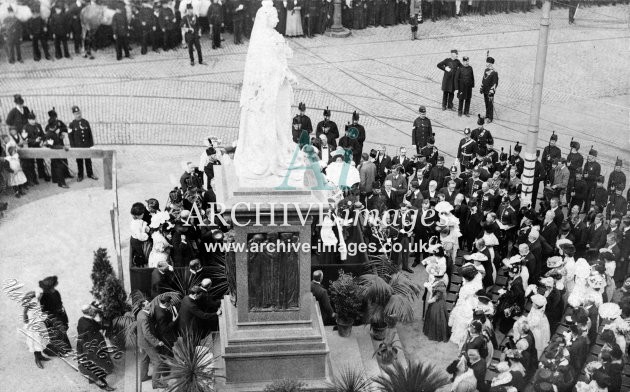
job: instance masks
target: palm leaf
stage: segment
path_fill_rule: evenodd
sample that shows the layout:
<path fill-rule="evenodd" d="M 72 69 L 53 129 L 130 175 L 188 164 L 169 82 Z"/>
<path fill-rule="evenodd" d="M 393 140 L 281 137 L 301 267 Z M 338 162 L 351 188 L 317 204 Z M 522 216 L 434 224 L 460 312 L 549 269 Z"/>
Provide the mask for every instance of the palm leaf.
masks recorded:
<path fill-rule="evenodd" d="M 364 299 L 371 303 L 382 304 L 386 304 L 393 293 L 393 289 L 381 276 L 373 274 L 365 274 L 360 277 L 359 281 L 362 287 L 361 292 Z"/>
<path fill-rule="evenodd" d="M 391 317 L 400 322 L 406 323 L 407 322 L 411 322 L 414 320 L 415 314 L 413 307 L 413 302 L 409 298 L 399 294 L 393 294 L 390 298 L 384 309 L 384 315 Z"/>
<path fill-rule="evenodd" d="M 381 392 L 433 392 L 449 383 L 448 379 L 444 373 L 436 371 L 434 365 L 430 365 L 422 362 L 410 362 L 406 368 L 400 361 L 395 361 L 392 365 L 381 369 L 385 374 L 375 378 L 374 382 L 378 385 Z"/>
<path fill-rule="evenodd" d="M 334 376 L 332 383 L 329 383 L 329 387 L 335 392 L 370 392 L 373 390 L 372 385 L 372 380 L 368 377 L 367 377 L 363 371 L 357 368 L 347 367 L 347 366 L 340 369 L 338 374 Z"/>
<path fill-rule="evenodd" d="M 392 288 L 394 293 L 404 296 L 408 298 L 413 301 L 419 297 L 422 292 L 422 286 L 419 284 L 413 281 L 406 275 L 400 272 L 398 272 L 392 275 L 391 275 L 389 283 Z"/>
<path fill-rule="evenodd" d="M 117 317 L 112 320 L 112 325 L 111 330 L 114 331 L 114 335 L 118 338 L 124 338 L 123 343 L 124 341 L 125 348 L 131 348 L 135 347 L 136 337 L 136 329 L 137 325 L 136 320 L 132 312 L 128 312 L 121 316 Z M 115 340 L 121 340 L 113 338 Z"/>
<path fill-rule="evenodd" d="M 370 273 L 376 274 L 382 277 L 388 277 L 398 272 L 398 266 L 393 263 L 384 255 L 369 255 L 368 262 L 365 266 L 366 270 Z"/>

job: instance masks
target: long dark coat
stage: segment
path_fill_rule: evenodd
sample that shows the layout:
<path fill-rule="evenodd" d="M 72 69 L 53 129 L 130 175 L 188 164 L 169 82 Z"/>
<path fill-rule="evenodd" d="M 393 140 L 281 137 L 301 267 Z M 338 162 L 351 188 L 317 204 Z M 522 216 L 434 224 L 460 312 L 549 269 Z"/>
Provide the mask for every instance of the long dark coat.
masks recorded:
<path fill-rule="evenodd" d="M 460 99 L 470 99 L 472 96 L 472 88 L 475 86 L 473 68 L 470 66 L 463 66 L 458 68 L 455 74 L 455 90 L 461 91 L 461 95 Z"/>
<path fill-rule="evenodd" d="M 455 75 L 458 68 L 462 66 L 461 62 L 457 59 L 446 58 L 436 65 L 440 70 L 444 71 L 442 83 L 442 91 L 447 92 L 454 92 L 455 88 Z M 448 66 L 451 70 L 447 72 L 445 68 Z"/>

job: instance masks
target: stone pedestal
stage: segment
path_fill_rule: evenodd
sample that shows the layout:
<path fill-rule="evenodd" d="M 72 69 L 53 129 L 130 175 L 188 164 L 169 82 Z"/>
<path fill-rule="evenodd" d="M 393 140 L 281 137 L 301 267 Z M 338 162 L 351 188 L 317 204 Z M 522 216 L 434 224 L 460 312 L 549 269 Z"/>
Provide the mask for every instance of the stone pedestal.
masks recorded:
<path fill-rule="evenodd" d="M 325 33 L 325 35 L 336 38 L 343 38 L 347 37 L 352 33 L 348 29 L 342 26 L 342 0 L 333 0 L 334 11 L 333 14 L 333 24 Z"/>
<path fill-rule="evenodd" d="M 284 252 L 235 252 L 236 306 L 232 305 L 235 299 L 228 295 L 223 300 L 224 316 L 220 318 L 221 352 L 225 363 L 226 391 L 262 391 L 266 385 L 275 380 L 286 378 L 298 379 L 307 383 L 310 391 L 324 391 L 330 378 L 329 350 L 318 306 L 310 291 L 310 245 L 312 216 L 319 214 L 319 206 L 327 206 L 310 190 L 278 191 L 271 189 L 240 189 L 230 160 L 223 165 L 215 167 L 215 187 L 217 202 L 225 206 L 225 215 L 233 218 L 235 244 L 252 244 L 258 238 L 266 238 L 274 242 L 277 235 L 282 242 L 290 242 L 300 250 Z"/>

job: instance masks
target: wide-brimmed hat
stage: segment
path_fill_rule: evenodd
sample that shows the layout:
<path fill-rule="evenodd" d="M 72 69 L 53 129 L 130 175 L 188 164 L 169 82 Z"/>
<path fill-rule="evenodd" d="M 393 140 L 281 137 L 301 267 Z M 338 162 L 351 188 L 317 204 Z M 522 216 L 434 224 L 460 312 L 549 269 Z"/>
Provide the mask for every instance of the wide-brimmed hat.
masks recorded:
<path fill-rule="evenodd" d="M 546 264 L 548 268 L 556 268 L 561 266 L 564 265 L 564 260 L 559 256 L 554 256 L 549 258 L 548 257 Z"/>
<path fill-rule="evenodd" d="M 465 255 L 462 257 L 466 260 L 480 261 L 484 261 L 488 260 L 488 258 L 485 254 L 478 252 L 475 253 L 467 255 Z"/>
<path fill-rule="evenodd" d="M 544 306 L 547 304 L 547 300 L 546 299 L 543 295 L 539 294 L 536 294 L 531 297 L 531 299 L 532 303 L 537 306 L 540 307 Z"/>
<path fill-rule="evenodd" d="M 46 291 L 51 289 L 57 286 L 58 284 L 58 280 L 57 276 L 49 276 L 39 282 L 39 287 Z"/>

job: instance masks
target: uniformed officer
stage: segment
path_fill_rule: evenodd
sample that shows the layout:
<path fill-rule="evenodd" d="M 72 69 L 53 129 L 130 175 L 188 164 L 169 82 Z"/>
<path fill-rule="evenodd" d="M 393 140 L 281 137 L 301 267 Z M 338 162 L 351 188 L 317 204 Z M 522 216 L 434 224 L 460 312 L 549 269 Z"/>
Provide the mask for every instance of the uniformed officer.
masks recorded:
<path fill-rule="evenodd" d="M 193 7 L 190 2 L 186 7 L 186 12 L 181 22 L 181 28 L 185 30 L 184 38 L 187 45 L 191 66 L 195 65 L 193 49 L 196 49 L 199 64 L 203 64 L 202 51 L 201 53 L 200 36 L 201 34 L 199 21 L 197 16 L 193 14 Z"/>
<path fill-rule="evenodd" d="M 451 180 L 455 182 L 455 190 L 459 193 L 463 193 L 464 187 L 464 183 L 460 177 L 458 173 L 458 169 L 456 165 L 454 164 L 453 164 L 450 169 L 450 175 L 448 176 L 444 179 L 444 184 L 447 185 Z"/>
<path fill-rule="evenodd" d="M 480 209 L 484 215 L 484 216 L 491 212 L 493 212 L 495 208 L 495 194 L 494 190 L 489 187 L 487 182 L 484 182 L 481 189 L 482 193 L 479 198 L 480 198 L 479 205 L 480 205 Z"/>
<path fill-rule="evenodd" d="M 70 20 L 69 26 L 69 33 L 71 33 L 74 44 L 74 50 L 75 54 L 80 54 L 81 47 L 82 41 L 82 27 L 81 23 L 80 16 L 81 11 L 85 6 L 82 0 L 77 0 L 69 5 L 67 13 Z"/>
<path fill-rule="evenodd" d="M 154 8 L 149 2 L 145 0 L 138 10 L 137 16 L 140 26 L 139 25 L 140 31 L 141 55 L 147 54 L 149 42 L 153 41 L 153 50 L 157 51 L 158 46 L 157 39 L 153 40 L 152 38 L 156 30 L 157 16 L 154 16 Z"/>
<path fill-rule="evenodd" d="M 431 120 L 426 117 L 426 106 L 419 106 L 419 116 L 414 120 L 412 134 L 412 144 L 416 149 L 416 153 L 421 153 L 421 151 L 427 144 L 428 139 L 434 136 L 432 129 Z"/>
<path fill-rule="evenodd" d="M 159 12 L 159 20 L 158 27 L 162 33 L 160 35 L 162 39 L 162 49 L 167 51 L 173 48 L 176 40 L 176 36 L 175 27 L 176 19 L 175 15 L 172 10 L 169 6 L 168 1 L 162 0 L 162 7 Z"/>
<path fill-rule="evenodd" d="M 298 106 L 299 112 L 300 113 L 293 118 L 298 121 L 300 125 L 300 129 L 302 132 L 305 131 L 309 134 L 309 138 L 313 131 L 311 119 L 305 114 L 306 107 L 304 103 L 300 102 Z"/>
<path fill-rule="evenodd" d="M 540 182 L 545 180 L 546 175 L 546 171 L 544 169 L 543 164 L 539 161 L 540 155 L 540 150 L 536 150 L 536 158 L 534 172 L 534 180 L 532 192 L 532 205 L 535 209 L 536 205 L 536 202 L 538 198 L 538 194 Z"/>
<path fill-rule="evenodd" d="M 596 160 L 598 154 L 596 150 L 591 147 L 591 148 L 587 157 L 587 161 L 584 166 L 583 171 L 583 177 L 587 183 L 588 189 L 587 200 L 587 205 L 590 205 L 594 197 L 594 193 L 596 185 L 601 173 L 601 166 Z"/>
<path fill-rule="evenodd" d="M 6 50 L 11 64 L 15 63 L 16 57 L 18 62 L 22 63 L 23 62 L 21 54 L 22 28 L 21 22 L 15 16 L 13 8 L 9 5 L 7 9 L 7 15 L 3 22 L 2 29 Z"/>
<path fill-rule="evenodd" d="M 363 126 L 359 124 L 359 114 L 355 111 L 352 116 L 352 125 L 348 128 L 354 128 L 358 131 L 356 135 L 357 140 L 360 149 L 358 154 L 354 156 L 354 160 L 357 166 L 360 162 L 360 158 L 362 153 L 364 143 L 366 139 L 366 132 Z"/>
<path fill-rule="evenodd" d="M 501 204 L 499 207 L 497 213 L 497 218 L 503 225 L 512 227 L 516 226 L 517 222 L 517 213 L 511 204 L 508 196 L 507 195 L 502 198 Z M 507 192 L 517 193 L 515 188 L 509 188 Z"/>
<path fill-rule="evenodd" d="M 324 120 L 320 121 L 317 125 L 316 130 L 316 136 L 319 138 L 322 134 L 326 135 L 327 140 L 329 145 L 335 150 L 337 146 L 337 140 L 339 137 L 339 133 L 338 128 L 336 123 L 330 120 L 331 115 L 331 111 L 327 108 L 323 112 Z"/>
<path fill-rule="evenodd" d="M 491 168 L 493 173 L 495 170 L 495 166 L 497 163 L 499 159 L 499 155 L 498 151 L 494 148 L 494 143 L 493 139 L 489 139 L 491 140 L 487 140 L 486 149 L 487 149 L 486 158 L 490 159 L 492 163 L 492 167 Z M 474 134 L 474 129 L 473 132 Z"/>
<path fill-rule="evenodd" d="M 62 58 L 62 47 L 63 49 L 63 57 L 70 58 L 70 55 L 68 49 L 68 33 L 66 20 L 66 16 L 62 11 L 62 3 L 59 1 L 54 4 L 54 10 L 49 19 L 49 30 L 53 38 L 55 50 L 55 56 L 58 60 Z"/>
<path fill-rule="evenodd" d="M 466 166 L 470 163 L 474 163 L 478 150 L 478 146 L 476 141 L 471 138 L 471 132 L 470 128 L 464 128 L 464 138 L 460 141 L 457 154 L 457 158 L 459 159 L 460 165 L 462 172 Z"/>
<path fill-rule="evenodd" d="M 491 57 L 487 57 L 486 64 L 486 68 L 483 76 L 481 85 L 480 92 L 484 97 L 485 106 L 486 110 L 486 118 L 489 123 L 493 121 L 494 111 L 494 104 L 493 106 L 494 97 L 499 80 L 497 71 L 494 68 L 495 59 Z"/>
<path fill-rule="evenodd" d="M 542 162 L 544 166 L 546 172 L 551 172 L 552 163 L 554 159 L 561 160 L 561 150 L 556 146 L 557 140 L 557 136 L 554 131 L 551 136 L 549 142 L 548 146 L 544 148 L 542 156 Z"/>
<path fill-rule="evenodd" d="M 451 52 L 451 57 L 444 60 L 437 64 L 438 69 L 443 70 L 443 76 L 441 88 L 443 92 L 442 103 L 442 110 L 450 109 L 451 110 L 455 110 L 453 107 L 453 103 L 455 87 L 455 76 L 457 71 L 462 65 L 458 58 L 458 51 L 454 49 Z"/>
<path fill-rule="evenodd" d="M 118 61 L 122 60 L 122 56 L 123 50 L 126 58 L 130 58 L 129 47 L 129 30 L 126 16 L 124 6 L 121 6 L 116 10 L 112 20 L 112 27 L 113 37 L 115 41 L 116 57 Z"/>
<path fill-rule="evenodd" d="M 509 159 L 509 163 L 511 166 L 515 166 L 517 169 L 517 176 L 519 176 L 519 178 L 522 173 L 524 168 L 524 160 L 520 157 L 520 153 L 522 149 L 522 147 L 518 141 L 517 143 L 514 147 L 512 154 Z"/>
<path fill-rule="evenodd" d="M 78 106 L 72 106 L 72 112 L 75 118 L 69 125 L 69 138 L 71 147 L 86 148 L 94 146 L 92 131 L 89 122 L 83 118 L 80 110 Z M 77 181 L 82 181 L 84 176 L 84 169 L 83 164 L 85 161 L 85 168 L 88 177 L 94 180 L 98 180 L 98 178 L 93 174 L 91 158 L 82 159 L 78 158 L 76 159 L 78 170 L 78 176 Z"/>
<path fill-rule="evenodd" d="M 576 172 L 578 169 L 581 171 L 583 164 L 583 156 L 579 152 L 580 145 L 578 141 L 571 140 L 570 145 L 570 151 L 567 157 L 567 166 L 570 172 L 569 187 L 572 187 L 576 177 Z"/>
<path fill-rule="evenodd" d="M 485 117 L 482 117 L 481 114 L 478 114 L 478 119 L 477 121 L 478 127 L 471 131 L 471 138 L 476 141 L 479 147 L 486 147 L 494 144 L 494 142 L 491 132 L 484 128 L 485 121 Z M 486 151 L 486 156 L 487 154 L 491 151 Z M 493 160 L 493 163 L 497 161 Z"/>
<path fill-rule="evenodd" d="M 28 30 L 29 36 L 32 42 L 34 61 L 40 61 L 41 57 L 41 53 L 38 45 L 41 44 L 46 60 L 52 60 L 49 51 L 47 37 L 48 28 L 41 16 L 38 9 L 33 10 L 33 17 L 28 22 Z"/>
<path fill-rule="evenodd" d="M 617 157 L 615 165 L 614 170 L 609 176 L 608 184 L 607 188 L 609 192 L 619 190 L 623 191 L 626 186 L 626 178 L 625 174 L 621 171 L 622 167 L 622 160 Z"/>
<path fill-rule="evenodd" d="M 483 181 L 479 178 L 480 173 L 478 168 L 472 168 L 471 171 L 468 167 L 465 172 L 470 172 L 471 174 L 470 178 L 467 179 L 465 188 L 466 196 L 468 200 L 474 200 L 473 194 L 477 193 L 478 194 L 482 187 Z"/>
<path fill-rule="evenodd" d="M 224 25 L 223 14 L 223 7 L 219 1 L 220 0 L 213 0 L 212 4 L 209 10 L 208 16 L 212 27 L 212 49 L 221 48 L 221 30 Z"/>
<path fill-rule="evenodd" d="M 437 191 L 444 187 L 444 182 L 445 178 L 449 176 L 450 172 L 448 168 L 444 167 L 444 156 L 440 155 L 437 159 L 437 163 L 436 166 L 432 167 L 429 174 L 429 181 L 434 180 L 437 184 Z"/>
<path fill-rule="evenodd" d="M 353 159 L 356 162 L 358 156 L 360 160 L 362 145 L 358 142 L 359 131 L 357 127 L 351 126 L 349 123 L 345 128 L 345 135 L 340 138 L 338 145 L 347 151 L 351 151 Z"/>
<path fill-rule="evenodd" d="M 494 165 L 494 172 L 498 171 L 499 173 L 503 173 L 505 170 L 507 166 L 509 161 L 508 162 L 509 157 L 507 153 L 504 152 L 504 148 L 502 147 L 501 146 L 501 151 L 499 154 L 499 158 L 498 162 Z"/>
<path fill-rule="evenodd" d="M 459 101 L 458 108 L 458 116 L 461 117 L 462 115 L 469 116 L 469 112 L 472 95 L 472 90 L 475 86 L 473 69 L 469 64 L 469 57 L 464 56 L 462 66 L 457 69 L 455 73 L 455 90 L 458 91 L 457 97 Z"/>

